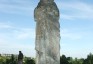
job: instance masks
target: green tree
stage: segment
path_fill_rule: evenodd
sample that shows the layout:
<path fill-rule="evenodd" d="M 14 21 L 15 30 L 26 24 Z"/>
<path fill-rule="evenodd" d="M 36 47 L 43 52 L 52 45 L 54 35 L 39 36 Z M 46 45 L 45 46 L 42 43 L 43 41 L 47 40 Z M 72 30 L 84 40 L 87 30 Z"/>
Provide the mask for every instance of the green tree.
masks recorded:
<path fill-rule="evenodd" d="M 62 55 L 60 58 L 60 64 L 69 64 L 69 63 L 65 55 Z"/>
<path fill-rule="evenodd" d="M 93 54 L 91 52 L 84 61 L 83 64 L 93 64 Z"/>
<path fill-rule="evenodd" d="M 25 58 L 24 62 L 25 60 L 25 64 L 35 64 L 35 62 L 34 58 L 30 58 L 26 57 Z"/>

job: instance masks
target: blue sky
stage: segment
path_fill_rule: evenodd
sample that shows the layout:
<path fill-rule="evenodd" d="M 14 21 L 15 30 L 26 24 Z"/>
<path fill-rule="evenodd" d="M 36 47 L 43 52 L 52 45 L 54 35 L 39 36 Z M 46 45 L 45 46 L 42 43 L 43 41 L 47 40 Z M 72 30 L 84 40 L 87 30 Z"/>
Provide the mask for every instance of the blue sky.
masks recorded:
<path fill-rule="evenodd" d="M 0 53 L 7 53 L 18 54 L 18 51 L 21 50 L 24 54 L 24 55 L 28 56 L 35 57 L 35 27 L 35 23 L 33 15 L 34 10 L 37 5 L 39 1 L 40 0 L 0 0 Z M 93 53 L 93 20 L 93 1 L 91 0 L 55 0 L 60 11 L 60 29 L 61 39 L 60 44 L 61 48 L 60 53 L 61 55 L 64 54 L 67 56 L 75 57 L 82 58 L 80 57 L 86 58 L 87 54 L 91 53 L 89 52 Z"/>

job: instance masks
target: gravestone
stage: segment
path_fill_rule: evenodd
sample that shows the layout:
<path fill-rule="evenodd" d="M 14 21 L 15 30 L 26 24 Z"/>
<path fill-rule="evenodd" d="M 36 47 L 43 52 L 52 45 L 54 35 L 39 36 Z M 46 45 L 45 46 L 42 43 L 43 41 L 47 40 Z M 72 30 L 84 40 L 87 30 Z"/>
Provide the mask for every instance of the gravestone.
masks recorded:
<path fill-rule="evenodd" d="M 37 7 L 35 8 L 34 13 L 34 18 L 36 22 L 36 38 L 35 42 L 36 56 L 36 64 L 60 64 L 60 31 L 59 16 L 59 11 L 55 2 L 53 1 L 55 0 L 40 0 L 40 2 L 39 2 Z"/>

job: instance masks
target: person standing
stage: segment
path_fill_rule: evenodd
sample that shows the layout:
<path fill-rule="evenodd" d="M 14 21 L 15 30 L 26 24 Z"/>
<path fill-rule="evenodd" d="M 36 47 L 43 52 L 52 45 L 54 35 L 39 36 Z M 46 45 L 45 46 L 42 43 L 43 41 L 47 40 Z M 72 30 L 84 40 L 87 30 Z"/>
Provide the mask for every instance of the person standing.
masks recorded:
<path fill-rule="evenodd" d="M 20 50 L 19 52 L 18 59 L 18 64 L 23 64 L 23 54 Z"/>

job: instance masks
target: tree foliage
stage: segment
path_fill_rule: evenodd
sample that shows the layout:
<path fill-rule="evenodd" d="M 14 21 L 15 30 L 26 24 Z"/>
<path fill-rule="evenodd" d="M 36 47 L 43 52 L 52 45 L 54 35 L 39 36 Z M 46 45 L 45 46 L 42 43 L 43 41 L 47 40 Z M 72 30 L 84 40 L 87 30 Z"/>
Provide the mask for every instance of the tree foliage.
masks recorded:
<path fill-rule="evenodd" d="M 60 64 L 93 64 L 93 54 L 91 52 L 88 56 L 87 54 L 87 58 L 83 59 L 85 58 L 79 58 L 81 59 L 74 58 L 74 59 L 71 57 L 67 57 L 64 55 L 60 56 Z M 17 64 L 18 59 L 17 61 L 17 59 L 18 58 L 13 55 L 9 56 L 11 57 L 4 56 L 0 56 L 0 64 Z M 24 57 L 23 62 L 25 64 L 35 64 L 35 59 L 30 57 Z"/>
<path fill-rule="evenodd" d="M 60 58 L 60 64 L 93 64 L 93 54 L 91 53 L 90 53 L 85 60 L 84 58 L 78 59 L 77 58 L 73 59 L 72 57 L 67 57 L 64 55 L 63 54 Z"/>

